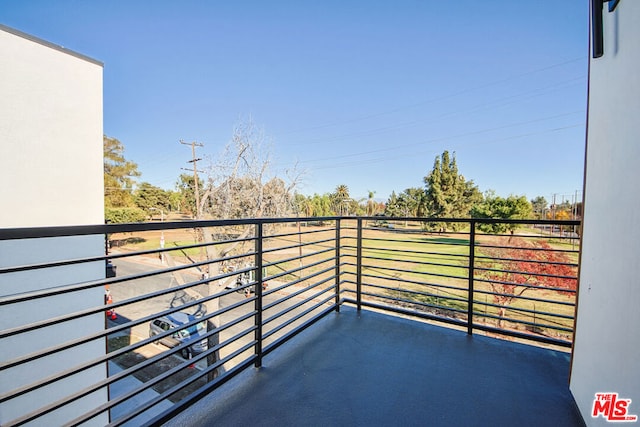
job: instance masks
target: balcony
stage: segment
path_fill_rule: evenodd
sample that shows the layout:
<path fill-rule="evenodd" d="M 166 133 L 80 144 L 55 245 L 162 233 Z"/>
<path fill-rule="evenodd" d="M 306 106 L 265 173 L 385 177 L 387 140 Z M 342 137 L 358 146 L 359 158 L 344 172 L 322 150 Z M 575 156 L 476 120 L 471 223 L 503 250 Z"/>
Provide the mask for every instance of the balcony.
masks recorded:
<path fill-rule="evenodd" d="M 47 259 L 0 267 L 0 283 L 24 283 L 24 290 L 0 297 L 4 319 L 0 336 L 3 352 L 0 374 L 7 387 L 0 395 L 4 425 L 44 424 L 179 425 L 390 425 L 583 425 L 568 386 L 570 352 L 573 337 L 579 244 L 576 221 L 507 221 L 456 219 L 334 217 L 330 218 L 208 221 L 0 230 L 1 250 L 65 246 Z M 153 331 L 150 323 L 177 313 L 188 314 L 186 322 L 172 329 Z M 106 243 L 107 255 L 78 250 L 85 241 Z M 206 352 L 197 352 L 193 344 L 207 340 Z M 89 272 L 100 271 L 92 280 L 78 279 Z M 179 330 L 191 331 L 186 340 L 177 339 Z M 45 281 L 36 289 L 28 286 Z"/>

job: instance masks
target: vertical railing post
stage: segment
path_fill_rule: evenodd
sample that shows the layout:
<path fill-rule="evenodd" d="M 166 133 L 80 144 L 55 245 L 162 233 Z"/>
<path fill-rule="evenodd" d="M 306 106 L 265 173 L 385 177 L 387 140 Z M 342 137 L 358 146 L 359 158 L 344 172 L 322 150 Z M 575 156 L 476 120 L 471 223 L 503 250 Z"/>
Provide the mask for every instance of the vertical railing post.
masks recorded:
<path fill-rule="evenodd" d="M 341 266 L 341 220 L 337 218 L 336 222 L 335 241 L 335 283 L 336 287 L 335 292 L 335 311 L 338 312 L 340 311 L 340 296 Z"/>
<path fill-rule="evenodd" d="M 357 251 L 356 255 L 357 259 L 356 272 L 356 284 L 357 306 L 357 310 L 360 311 L 362 307 L 362 230 L 362 225 L 363 223 L 362 218 L 357 218 Z"/>
<path fill-rule="evenodd" d="M 473 330 L 474 288 L 475 250 L 475 234 L 476 222 L 472 219 L 470 222 L 469 247 L 468 279 L 468 301 L 467 330 L 468 335 L 473 335 Z"/>
<path fill-rule="evenodd" d="M 263 306 L 263 289 L 262 287 L 263 279 L 263 225 L 261 222 L 256 224 L 255 257 L 254 265 L 255 267 L 255 309 L 256 313 L 255 318 L 255 339 L 256 343 L 255 348 L 256 360 L 254 365 L 257 369 L 262 366 L 263 349 L 262 348 L 262 324 L 263 318 L 262 314 Z"/>

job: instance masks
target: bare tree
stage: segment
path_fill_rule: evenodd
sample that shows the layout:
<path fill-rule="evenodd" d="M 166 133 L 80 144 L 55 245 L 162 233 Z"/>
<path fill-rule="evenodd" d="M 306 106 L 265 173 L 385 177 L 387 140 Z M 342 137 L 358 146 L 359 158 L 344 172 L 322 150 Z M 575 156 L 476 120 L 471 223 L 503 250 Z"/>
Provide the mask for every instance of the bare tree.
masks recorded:
<path fill-rule="evenodd" d="M 270 164 L 267 140 L 263 131 L 250 119 L 241 122 L 236 126 L 231 140 L 219 157 L 212 161 L 208 171 L 208 179 L 200 198 L 202 219 L 222 219 L 276 217 L 288 216 L 294 211 L 293 192 L 301 176 L 295 169 L 286 172 L 289 182 L 270 174 Z M 224 258 L 236 251 L 239 255 L 246 252 L 239 241 L 256 231 L 251 227 L 229 227 L 224 230 L 209 228 L 202 230 L 202 238 L 205 243 L 229 239 L 232 235 L 236 241 L 232 243 L 206 246 L 206 258 L 211 261 L 207 273 L 208 277 L 217 277 L 221 272 L 222 263 L 214 261 Z M 219 309 L 219 300 L 215 298 L 207 302 L 206 309 L 209 314 Z M 210 281 L 207 285 L 208 296 L 215 295 L 218 291 L 218 281 Z M 219 325 L 219 320 L 216 316 L 207 323 L 207 331 L 215 330 Z M 219 358 L 217 352 L 208 358 L 208 366 L 214 364 Z M 209 340 L 210 348 L 218 344 L 218 337 L 215 333 Z M 213 372 L 210 380 L 218 375 Z"/>
<path fill-rule="evenodd" d="M 232 139 L 218 158 L 211 162 L 208 173 L 208 182 L 204 193 L 201 197 L 201 209 L 208 217 L 221 219 L 238 218 L 281 217 L 294 213 L 293 192 L 302 175 L 296 168 L 284 171 L 288 182 L 271 173 L 270 166 L 269 142 L 262 131 L 250 119 L 239 123 L 235 128 Z"/>

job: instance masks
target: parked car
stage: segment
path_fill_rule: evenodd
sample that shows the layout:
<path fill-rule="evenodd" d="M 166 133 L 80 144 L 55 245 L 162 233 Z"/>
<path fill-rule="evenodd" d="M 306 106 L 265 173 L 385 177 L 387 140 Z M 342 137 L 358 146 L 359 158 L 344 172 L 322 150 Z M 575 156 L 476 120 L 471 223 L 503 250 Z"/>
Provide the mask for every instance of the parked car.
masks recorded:
<path fill-rule="evenodd" d="M 116 277 L 116 272 L 117 266 L 113 265 L 111 261 L 112 260 L 106 260 L 106 276 L 107 278 Z"/>
<path fill-rule="evenodd" d="M 255 281 L 255 270 L 251 270 L 240 273 L 237 277 L 236 275 L 236 281 L 232 281 L 227 284 L 226 289 L 236 289 L 237 292 L 243 292 L 249 297 L 250 293 L 255 293 L 255 285 L 244 287 L 247 285 Z M 262 286 L 263 290 L 267 288 L 267 283 L 263 281 Z M 253 267 L 252 265 L 248 265 L 244 267 L 247 268 Z M 266 271 L 263 269 L 263 278 Z"/>
<path fill-rule="evenodd" d="M 197 317 L 182 312 L 178 312 L 169 315 L 160 317 L 150 322 L 149 336 L 152 337 L 166 331 L 176 329 L 174 333 L 158 340 L 160 343 L 171 348 L 184 343 L 193 342 L 192 345 L 182 350 L 181 354 L 183 358 L 188 359 L 193 355 L 201 353 L 207 349 L 207 339 L 202 337 L 206 332 L 206 322 L 200 322 L 186 328 L 180 328 L 184 325 L 197 319 Z"/>

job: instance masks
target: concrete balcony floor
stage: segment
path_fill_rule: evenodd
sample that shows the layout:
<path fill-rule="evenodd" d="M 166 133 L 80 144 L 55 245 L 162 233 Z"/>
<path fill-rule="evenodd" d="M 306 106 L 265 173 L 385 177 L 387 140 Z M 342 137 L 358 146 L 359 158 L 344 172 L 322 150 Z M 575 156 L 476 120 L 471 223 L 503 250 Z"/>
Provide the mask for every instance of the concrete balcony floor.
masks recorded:
<path fill-rule="evenodd" d="M 332 313 L 264 358 L 262 369 L 248 369 L 177 416 L 165 425 L 174 426 L 368 426 L 374 425 L 431 426 L 584 426 L 568 387 L 569 354 L 477 335 L 467 336 L 465 332 L 365 310 L 359 313 L 353 308 L 343 306 L 340 313 Z"/>

